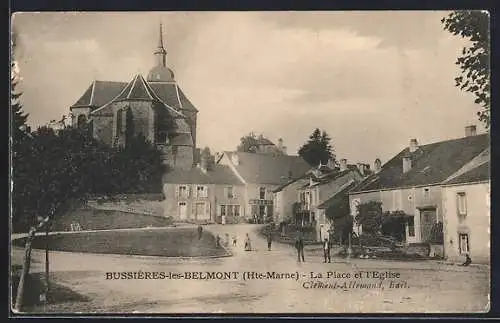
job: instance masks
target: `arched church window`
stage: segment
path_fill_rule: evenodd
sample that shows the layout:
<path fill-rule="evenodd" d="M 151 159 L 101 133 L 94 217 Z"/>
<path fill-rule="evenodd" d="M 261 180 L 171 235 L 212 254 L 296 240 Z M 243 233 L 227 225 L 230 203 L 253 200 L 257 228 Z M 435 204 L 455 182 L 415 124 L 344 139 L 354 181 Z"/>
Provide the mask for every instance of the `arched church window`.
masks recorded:
<path fill-rule="evenodd" d="M 117 134 L 121 133 L 122 129 L 123 116 L 122 118 L 123 111 L 124 110 L 121 109 L 117 110 L 116 125 L 116 132 Z"/>
<path fill-rule="evenodd" d="M 84 114 L 80 114 L 77 119 L 77 127 L 80 128 L 84 126 L 86 124 L 87 120 L 86 116 Z"/>

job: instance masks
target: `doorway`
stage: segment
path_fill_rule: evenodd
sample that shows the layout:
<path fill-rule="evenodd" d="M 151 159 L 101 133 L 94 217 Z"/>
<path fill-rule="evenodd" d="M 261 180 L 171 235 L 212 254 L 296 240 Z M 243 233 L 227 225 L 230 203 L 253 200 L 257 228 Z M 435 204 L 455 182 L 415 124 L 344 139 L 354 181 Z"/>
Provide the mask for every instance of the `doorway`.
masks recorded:
<path fill-rule="evenodd" d="M 431 237 L 432 229 L 434 225 L 437 221 L 436 208 L 431 208 L 433 209 L 421 209 L 420 211 L 420 215 L 421 237 L 421 241 L 424 242 L 429 242 L 429 241 Z"/>
<path fill-rule="evenodd" d="M 265 217 L 266 211 L 265 213 L 266 207 L 265 205 L 260 205 L 259 208 L 259 214 L 258 223 L 264 223 Z"/>
<path fill-rule="evenodd" d="M 178 206 L 179 210 L 179 219 L 182 220 L 186 220 L 187 218 L 187 207 L 186 202 L 179 202 Z"/>

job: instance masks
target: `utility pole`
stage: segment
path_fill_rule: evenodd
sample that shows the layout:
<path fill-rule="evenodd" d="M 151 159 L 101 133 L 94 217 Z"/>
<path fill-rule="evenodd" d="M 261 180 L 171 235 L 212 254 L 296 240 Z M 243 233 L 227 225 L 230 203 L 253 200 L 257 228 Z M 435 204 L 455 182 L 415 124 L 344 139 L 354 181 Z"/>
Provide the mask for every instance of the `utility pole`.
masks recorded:
<path fill-rule="evenodd" d="M 50 285 L 49 272 L 50 274 L 49 267 L 49 223 L 46 224 L 45 237 L 46 242 L 45 259 L 45 300 L 48 304 L 49 299 Z"/>

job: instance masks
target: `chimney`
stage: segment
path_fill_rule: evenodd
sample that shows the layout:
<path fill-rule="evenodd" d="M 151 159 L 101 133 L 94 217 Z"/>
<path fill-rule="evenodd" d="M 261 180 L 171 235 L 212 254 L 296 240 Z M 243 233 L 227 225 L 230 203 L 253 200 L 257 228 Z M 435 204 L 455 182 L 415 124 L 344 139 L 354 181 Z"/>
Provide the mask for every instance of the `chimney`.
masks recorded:
<path fill-rule="evenodd" d="M 471 136 L 475 136 L 476 134 L 476 126 L 474 125 L 470 125 L 465 127 L 465 136 L 467 137 Z"/>
<path fill-rule="evenodd" d="M 378 157 L 376 160 L 375 158 L 374 165 L 374 172 L 377 173 L 381 170 L 381 161 Z"/>
<path fill-rule="evenodd" d="M 201 156 L 199 166 L 200 164 L 200 169 L 205 173 L 210 170 L 211 170 L 211 166 L 212 156 L 209 155 L 205 153 L 202 153 Z"/>
<path fill-rule="evenodd" d="M 231 157 L 231 160 L 234 165 L 239 165 L 239 158 L 237 154 L 238 153 L 233 153 Z"/>
<path fill-rule="evenodd" d="M 361 163 L 359 163 L 357 164 L 358 168 L 358 169 L 362 176 L 363 175 L 364 177 L 365 173 L 365 164 Z"/>
<path fill-rule="evenodd" d="M 412 163 L 411 156 L 403 156 L 403 173 L 405 173 L 409 171 L 412 167 Z"/>
<path fill-rule="evenodd" d="M 278 148 L 280 151 L 283 147 L 283 140 L 284 139 L 280 138 L 278 140 Z"/>
<path fill-rule="evenodd" d="M 340 159 L 340 171 L 343 171 L 347 170 L 347 159 Z"/>
<path fill-rule="evenodd" d="M 418 144 L 417 139 L 411 139 L 410 142 L 409 146 L 409 150 L 411 153 L 415 152 L 419 148 Z"/>

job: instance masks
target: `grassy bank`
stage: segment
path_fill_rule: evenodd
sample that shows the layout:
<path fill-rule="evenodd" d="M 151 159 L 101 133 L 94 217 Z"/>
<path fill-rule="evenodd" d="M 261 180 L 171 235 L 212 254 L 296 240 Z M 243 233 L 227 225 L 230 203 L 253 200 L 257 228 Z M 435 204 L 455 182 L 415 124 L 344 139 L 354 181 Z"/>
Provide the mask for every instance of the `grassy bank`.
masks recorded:
<path fill-rule="evenodd" d="M 217 248 L 215 238 L 210 232 L 204 231 L 200 239 L 199 239 L 195 228 L 171 228 L 165 229 L 104 232 L 80 232 L 69 234 L 58 234 L 49 236 L 49 250 L 60 251 L 113 254 L 155 256 L 174 257 L 193 257 L 222 256 L 226 255 L 226 251 L 222 248 Z M 46 245 L 45 236 L 36 236 L 33 242 L 33 248 L 38 249 L 44 249 Z M 25 238 L 14 240 L 13 244 L 17 246 L 23 246 L 25 242 Z"/>

